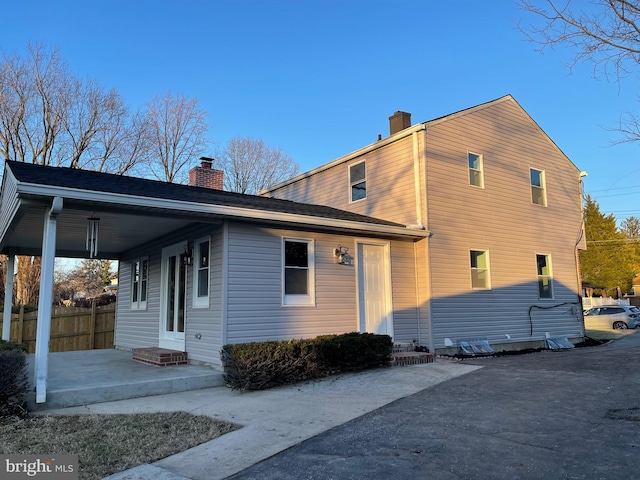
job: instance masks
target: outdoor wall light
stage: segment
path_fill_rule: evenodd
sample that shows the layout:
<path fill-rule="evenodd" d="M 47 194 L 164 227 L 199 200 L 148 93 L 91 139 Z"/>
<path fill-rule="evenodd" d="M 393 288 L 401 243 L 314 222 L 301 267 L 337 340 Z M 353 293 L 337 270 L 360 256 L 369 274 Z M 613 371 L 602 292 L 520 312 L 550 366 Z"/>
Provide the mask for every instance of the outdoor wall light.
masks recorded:
<path fill-rule="evenodd" d="M 191 249 L 187 243 L 186 245 L 185 243 L 184 252 L 181 256 L 183 265 L 187 266 L 192 264 L 193 256 L 192 250 Z"/>
<path fill-rule="evenodd" d="M 337 264 L 346 265 L 352 265 L 353 261 L 353 257 L 348 253 L 349 249 L 348 247 L 342 245 L 338 245 L 338 246 L 334 251 L 334 255 Z"/>

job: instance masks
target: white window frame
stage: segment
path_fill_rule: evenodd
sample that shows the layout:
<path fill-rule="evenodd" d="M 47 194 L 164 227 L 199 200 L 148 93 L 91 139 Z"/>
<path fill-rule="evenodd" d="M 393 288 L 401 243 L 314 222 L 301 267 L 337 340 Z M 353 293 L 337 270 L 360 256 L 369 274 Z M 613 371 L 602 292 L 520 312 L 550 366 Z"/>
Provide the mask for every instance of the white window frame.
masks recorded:
<path fill-rule="evenodd" d="M 349 184 L 349 203 L 354 203 L 359 202 L 367 198 L 367 171 L 366 160 L 363 160 L 353 163 L 348 166 Z M 364 164 L 364 177 L 360 179 L 352 180 L 352 168 L 360 164 Z M 364 197 L 356 199 L 354 199 L 354 187 L 360 184 L 364 184 Z"/>
<path fill-rule="evenodd" d="M 471 290 L 491 290 L 491 282 L 490 263 L 490 259 L 489 250 L 485 249 L 469 248 L 469 259 Z M 486 255 L 486 268 L 474 267 L 471 261 L 471 256 L 472 252 L 478 252 L 482 253 Z M 474 271 L 486 271 L 487 275 L 487 281 L 485 286 L 474 286 Z"/>
<path fill-rule="evenodd" d="M 547 207 L 546 177 L 545 171 L 536 168 L 530 167 L 529 175 L 529 179 L 531 194 L 531 200 L 532 204 Z M 532 174 L 533 170 L 540 173 L 540 185 L 534 185 L 532 179 Z M 540 191 L 541 195 L 542 203 L 535 202 L 536 195 L 535 197 L 534 192 L 536 189 Z"/>
<path fill-rule="evenodd" d="M 131 261 L 130 266 L 130 284 L 131 288 L 130 297 L 130 310 L 146 310 L 147 306 L 147 301 L 149 293 L 149 261 L 148 257 L 141 257 Z M 138 270 L 140 277 L 138 281 L 135 280 L 136 273 L 136 269 Z M 144 300 L 142 300 L 142 295 L 144 292 Z M 144 283 L 146 288 L 142 288 Z M 143 267 L 146 263 L 146 269 Z M 146 277 L 142 276 L 146 273 Z"/>
<path fill-rule="evenodd" d="M 211 281 L 211 241 L 209 236 L 195 239 L 193 250 L 193 288 L 192 292 L 194 308 L 209 308 L 210 302 L 209 304 Z M 199 278 L 200 278 L 199 273 L 205 269 L 207 272 L 207 296 L 199 296 L 200 285 Z M 208 250 L 206 254 L 207 267 L 201 267 L 200 263 L 201 257 L 201 252 L 200 248 L 202 243 L 208 242 Z"/>
<path fill-rule="evenodd" d="M 306 238 L 282 237 L 281 242 L 282 255 L 281 256 L 281 280 L 282 306 L 315 306 L 315 240 Z M 307 267 L 304 267 L 307 271 L 307 294 L 287 294 L 285 290 L 285 277 L 287 268 L 304 268 L 302 267 L 286 266 L 285 257 L 285 248 L 286 242 L 307 243 Z"/>
<path fill-rule="evenodd" d="M 484 189 L 484 176 L 483 159 L 483 155 L 468 150 L 467 155 L 467 160 L 469 172 L 469 182 L 470 186 L 478 188 Z M 470 156 L 472 155 L 477 157 L 479 162 L 479 168 L 477 169 L 471 167 Z M 472 172 L 477 172 L 480 183 L 479 185 L 472 183 Z"/>
<path fill-rule="evenodd" d="M 541 300 L 554 300 L 554 287 L 553 274 L 552 259 L 550 254 L 542 253 L 536 253 L 535 258 L 537 280 L 538 298 Z M 538 257 L 545 257 L 548 267 L 549 271 L 548 275 L 540 273 L 538 266 Z M 540 287 L 542 279 L 548 279 L 550 292 L 550 296 L 546 296 L 544 297 L 541 295 L 542 291 Z"/>

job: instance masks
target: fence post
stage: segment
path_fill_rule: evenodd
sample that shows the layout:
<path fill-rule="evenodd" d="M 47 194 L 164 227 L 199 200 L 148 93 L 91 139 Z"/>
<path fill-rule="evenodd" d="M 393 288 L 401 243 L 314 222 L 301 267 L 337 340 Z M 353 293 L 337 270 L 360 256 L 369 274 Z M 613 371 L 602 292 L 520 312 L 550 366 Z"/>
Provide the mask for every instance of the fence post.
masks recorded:
<path fill-rule="evenodd" d="M 90 350 L 94 349 L 95 339 L 95 326 L 97 317 L 96 312 L 96 299 L 92 299 L 91 308 L 91 314 L 90 327 L 89 325 L 90 330 L 89 347 Z"/>
<path fill-rule="evenodd" d="M 17 333 L 17 342 L 15 343 L 22 344 L 23 342 L 23 335 L 24 313 L 24 305 L 20 305 Z"/>

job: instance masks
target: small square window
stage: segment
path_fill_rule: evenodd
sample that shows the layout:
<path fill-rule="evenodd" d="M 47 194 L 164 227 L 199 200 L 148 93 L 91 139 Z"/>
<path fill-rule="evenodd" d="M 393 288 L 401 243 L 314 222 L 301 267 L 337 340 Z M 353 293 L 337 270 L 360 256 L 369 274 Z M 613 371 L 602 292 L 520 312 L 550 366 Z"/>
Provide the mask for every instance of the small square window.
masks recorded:
<path fill-rule="evenodd" d="M 482 155 L 477 154 L 469 152 L 468 153 L 469 179 L 470 185 L 482 188 L 484 188 L 483 175 L 483 160 Z"/>
<path fill-rule="evenodd" d="M 490 287 L 489 251 L 470 250 L 471 281 L 472 287 L 474 289 L 490 289 Z"/>
<path fill-rule="evenodd" d="M 366 198 L 366 165 L 364 161 L 354 164 L 349 167 L 349 175 L 350 187 L 351 203 Z"/>
<path fill-rule="evenodd" d="M 544 171 L 538 170 L 531 168 L 530 171 L 530 177 L 531 191 L 532 203 L 537 205 L 546 206 L 546 193 L 545 176 Z"/>

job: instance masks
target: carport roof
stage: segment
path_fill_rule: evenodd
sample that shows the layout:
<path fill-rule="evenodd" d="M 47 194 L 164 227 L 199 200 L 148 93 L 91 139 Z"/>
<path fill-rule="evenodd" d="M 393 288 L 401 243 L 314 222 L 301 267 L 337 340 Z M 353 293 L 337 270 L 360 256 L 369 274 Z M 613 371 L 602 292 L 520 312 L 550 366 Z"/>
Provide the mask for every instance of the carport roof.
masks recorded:
<path fill-rule="evenodd" d="M 56 196 L 63 199 L 64 207 L 59 216 L 57 256 L 84 256 L 86 220 L 90 216 L 101 217 L 101 257 L 116 258 L 124 251 L 171 232 L 198 222 L 215 223 L 227 218 L 292 226 L 345 232 L 419 238 L 426 236 L 428 232 L 408 228 L 404 225 L 330 207 L 158 181 L 91 171 L 7 161 L 0 194 L 0 251 L 29 254 L 37 254 L 41 247 L 44 213 Z"/>

